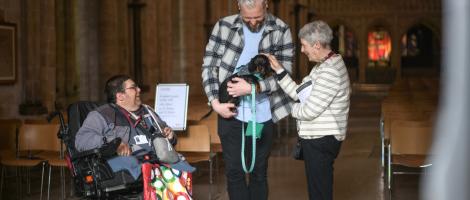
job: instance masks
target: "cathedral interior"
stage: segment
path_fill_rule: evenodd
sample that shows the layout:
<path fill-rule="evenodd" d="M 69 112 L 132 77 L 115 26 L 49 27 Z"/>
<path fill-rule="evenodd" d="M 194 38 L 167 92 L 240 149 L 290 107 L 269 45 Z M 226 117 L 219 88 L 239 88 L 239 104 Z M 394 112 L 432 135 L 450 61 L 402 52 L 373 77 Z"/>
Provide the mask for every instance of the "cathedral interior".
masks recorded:
<path fill-rule="evenodd" d="M 194 175 L 193 199 L 228 199 L 225 189 L 222 153 L 217 147 L 216 120 L 210 119 L 206 122 L 199 119 L 208 111 L 207 102 L 201 81 L 201 69 L 205 47 L 214 24 L 222 17 L 239 13 L 237 0 L 78 0 L 0 0 L 0 48 L 2 53 L 0 76 L 0 120 L 16 119 L 23 123 L 44 121 L 50 112 L 59 111 L 65 113 L 68 105 L 78 101 L 105 101 L 104 86 L 107 79 L 116 74 L 126 74 L 132 77 L 141 89 L 141 97 L 144 104 L 154 105 L 157 85 L 164 83 L 185 83 L 189 85 L 188 124 L 206 124 L 211 132 L 211 148 L 215 146 L 214 182 L 209 184 L 209 167 L 207 163 L 195 163 L 198 170 Z M 420 199 L 421 175 L 393 175 L 392 189 L 388 189 L 386 159 L 383 140 L 388 130 L 393 131 L 394 114 L 387 115 L 390 111 L 404 109 L 395 102 L 417 101 L 410 105 L 421 113 L 419 120 L 426 121 L 431 128 L 436 120 L 442 86 L 441 81 L 444 59 L 444 0 L 269 0 L 268 11 L 288 24 L 291 30 L 295 48 L 292 77 L 298 81 L 310 72 L 312 65 L 300 51 L 298 31 L 305 23 L 320 19 L 328 23 L 333 29 L 332 49 L 344 57 L 353 91 L 347 138 L 335 163 L 334 199 Z M 297 137 L 294 119 L 290 117 L 280 121 L 276 126 L 276 137 L 271 154 L 269 172 L 269 199 L 307 199 L 306 181 L 302 162 L 293 160 L 289 155 Z M 15 169 L 8 169 L 3 174 L 6 184 L 2 186 L 2 197 L 8 199 L 39 199 L 40 167 L 29 171 L 34 180 L 14 179 Z M 52 199 L 75 199 L 67 175 L 65 183 L 65 194 L 60 194 L 62 185 L 55 172 L 52 185 Z"/>

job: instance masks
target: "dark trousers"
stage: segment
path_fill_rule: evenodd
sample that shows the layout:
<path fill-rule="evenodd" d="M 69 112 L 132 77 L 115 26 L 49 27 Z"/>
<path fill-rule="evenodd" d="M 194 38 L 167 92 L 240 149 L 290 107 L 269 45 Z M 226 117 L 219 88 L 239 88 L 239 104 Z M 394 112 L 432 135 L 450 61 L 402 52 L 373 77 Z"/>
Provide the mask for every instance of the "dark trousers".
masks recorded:
<path fill-rule="evenodd" d="M 229 119 L 225 119 L 219 116 L 218 123 L 218 132 L 221 141 L 225 166 L 225 174 L 227 178 L 227 188 L 229 196 L 231 200 L 266 200 L 268 195 L 267 173 L 268 161 L 273 139 L 273 122 L 270 120 L 264 123 L 264 125 L 261 138 L 256 140 L 256 157 L 253 172 L 249 174 L 248 183 L 246 182 L 245 173 L 243 170 L 241 156 L 242 122 L 234 118 Z M 248 171 L 251 165 L 252 145 L 252 137 L 248 135 L 245 139 L 245 164 Z M 246 131 L 247 123 L 244 123 Z"/>
<path fill-rule="evenodd" d="M 337 156 L 339 152 L 340 148 L 342 142 L 337 140 L 334 136 L 326 136 L 316 139 L 301 139 L 301 144 L 303 151 L 304 160 L 308 186 L 309 198 L 311 200 L 333 200 L 333 167 L 334 161 Z"/>

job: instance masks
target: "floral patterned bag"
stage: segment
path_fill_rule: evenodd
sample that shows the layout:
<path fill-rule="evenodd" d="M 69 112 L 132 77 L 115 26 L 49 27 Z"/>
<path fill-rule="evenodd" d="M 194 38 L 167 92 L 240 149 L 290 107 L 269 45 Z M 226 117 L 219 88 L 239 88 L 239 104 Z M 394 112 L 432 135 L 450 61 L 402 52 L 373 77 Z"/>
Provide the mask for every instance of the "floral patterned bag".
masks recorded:
<path fill-rule="evenodd" d="M 168 165 L 145 163 L 142 166 L 142 173 L 144 188 L 144 200 L 168 200 L 181 199 L 192 200 L 192 174 L 188 172 L 173 169 Z"/>

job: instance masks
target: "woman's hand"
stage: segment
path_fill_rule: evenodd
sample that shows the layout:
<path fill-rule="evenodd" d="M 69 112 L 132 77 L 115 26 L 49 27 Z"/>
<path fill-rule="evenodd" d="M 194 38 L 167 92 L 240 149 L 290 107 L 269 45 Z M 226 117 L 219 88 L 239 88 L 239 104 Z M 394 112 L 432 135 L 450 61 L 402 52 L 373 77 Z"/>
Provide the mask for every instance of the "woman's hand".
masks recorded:
<path fill-rule="evenodd" d="M 270 63 L 270 67 L 278 74 L 284 70 L 284 69 L 280 63 L 279 62 L 274 55 L 268 54 L 264 54 L 264 53 L 262 54 L 268 57 Z"/>

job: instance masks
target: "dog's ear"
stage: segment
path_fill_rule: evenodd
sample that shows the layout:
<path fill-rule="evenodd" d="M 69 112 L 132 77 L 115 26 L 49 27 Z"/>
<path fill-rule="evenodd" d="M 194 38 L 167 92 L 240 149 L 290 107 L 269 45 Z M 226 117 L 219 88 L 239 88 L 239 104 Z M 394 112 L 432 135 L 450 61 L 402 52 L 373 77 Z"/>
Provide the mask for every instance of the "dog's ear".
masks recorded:
<path fill-rule="evenodd" d="M 268 65 L 268 68 L 266 72 L 265 77 L 269 77 L 273 75 L 274 73 L 274 72 Z"/>
<path fill-rule="evenodd" d="M 267 56 L 263 55 L 262 54 L 263 66 L 267 71 L 271 71 L 273 69 L 271 69 L 269 60 Z"/>
<path fill-rule="evenodd" d="M 252 72 L 256 71 L 261 73 L 264 74 L 267 72 L 266 68 L 270 68 L 269 59 L 264 55 L 260 54 L 258 55 L 257 55 L 250 60 L 250 67 L 249 65 L 250 72 Z"/>
<path fill-rule="evenodd" d="M 259 55 L 258 61 L 259 59 L 259 64 L 262 68 L 262 72 L 265 76 L 266 77 L 270 75 L 270 73 L 272 70 L 270 66 L 269 60 L 267 56 L 263 55 Z"/>
<path fill-rule="evenodd" d="M 259 70 L 258 70 L 261 74 L 263 77 L 264 78 L 269 77 L 273 75 L 274 71 L 270 68 L 269 63 L 267 64 L 269 65 L 259 66 Z"/>
<path fill-rule="evenodd" d="M 254 57 L 253 60 L 252 58 L 248 64 L 248 71 L 251 73 L 253 73 L 257 71 L 257 66 L 255 62 L 254 61 Z"/>

